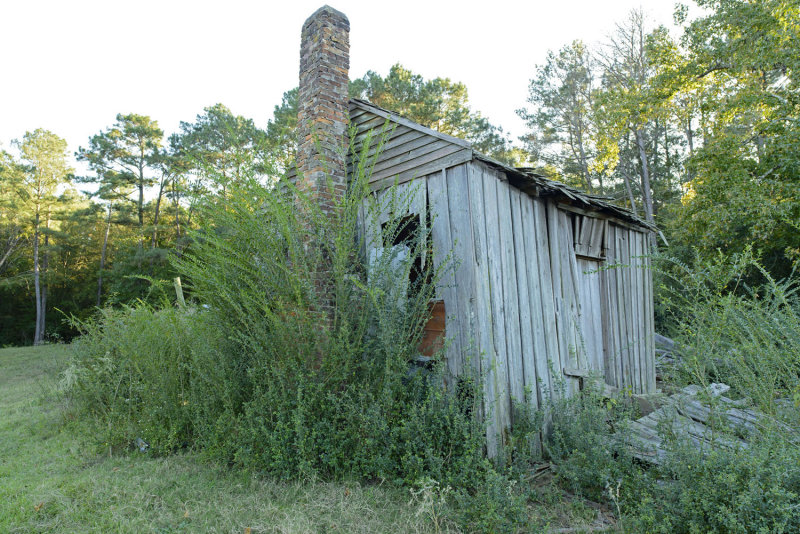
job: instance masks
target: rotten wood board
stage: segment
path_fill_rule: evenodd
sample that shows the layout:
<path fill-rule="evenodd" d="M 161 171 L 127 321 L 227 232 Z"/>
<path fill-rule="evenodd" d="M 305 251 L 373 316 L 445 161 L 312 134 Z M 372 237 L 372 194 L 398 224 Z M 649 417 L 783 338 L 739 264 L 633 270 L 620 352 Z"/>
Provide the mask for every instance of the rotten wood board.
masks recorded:
<path fill-rule="evenodd" d="M 648 463 L 659 464 L 663 462 L 667 454 L 664 442 L 664 435 L 670 434 L 688 439 L 694 446 L 702 450 L 710 450 L 714 448 L 733 449 L 749 447 L 747 441 L 738 435 L 746 435 L 768 422 L 779 424 L 786 432 L 796 436 L 792 441 L 800 444 L 800 432 L 785 425 L 773 421 L 765 414 L 740 407 L 738 402 L 719 394 L 715 395 L 720 403 L 712 405 L 697 395 L 702 390 L 696 386 L 690 386 L 666 399 L 664 406 L 630 424 L 629 444 L 633 451 L 633 456 Z"/>

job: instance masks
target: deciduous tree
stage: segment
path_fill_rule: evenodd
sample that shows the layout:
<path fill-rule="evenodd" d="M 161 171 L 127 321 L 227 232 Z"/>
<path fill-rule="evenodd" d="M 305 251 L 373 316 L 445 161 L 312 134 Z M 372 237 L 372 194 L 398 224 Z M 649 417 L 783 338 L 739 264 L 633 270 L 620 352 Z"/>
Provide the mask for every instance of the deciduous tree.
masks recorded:
<path fill-rule="evenodd" d="M 800 236 L 796 222 L 800 217 L 800 54 L 800 6 L 795 0 L 697 0 L 697 4 L 706 10 L 705 15 L 687 24 L 683 41 L 685 64 L 680 74 L 694 89 L 701 112 L 699 123 L 703 144 L 694 148 L 691 163 L 692 175 L 675 223 L 675 232 L 682 242 L 696 244 L 707 250 L 721 249 L 729 253 L 740 251 L 749 244 L 761 250 L 766 264 L 777 275 L 785 275 L 800 258 Z"/>
<path fill-rule="evenodd" d="M 526 121 L 529 131 L 521 139 L 535 162 L 555 167 L 567 182 L 576 183 L 591 192 L 597 188 L 603 192 L 603 174 L 595 171 L 597 161 L 594 143 L 595 133 L 595 122 L 592 116 L 596 86 L 594 60 L 590 51 L 582 41 L 575 41 L 556 52 L 549 52 L 545 63 L 537 68 L 536 76 L 530 81 L 528 102 L 530 106 L 517 111 L 518 115 Z"/>
<path fill-rule="evenodd" d="M 72 170 L 67 163 L 67 142 L 51 132 L 41 129 L 24 134 L 21 141 L 17 142 L 24 167 L 21 193 L 27 205 L 32 224 L 33 263 L 36 317 L 34 344 L 41 344 L 45 337 L 47 293 L 47 285 L 42 283 L 42 278 L 46 278 L 49 265 L 49 241 L 51 220 L 59 186 L 66 182 Z"/>

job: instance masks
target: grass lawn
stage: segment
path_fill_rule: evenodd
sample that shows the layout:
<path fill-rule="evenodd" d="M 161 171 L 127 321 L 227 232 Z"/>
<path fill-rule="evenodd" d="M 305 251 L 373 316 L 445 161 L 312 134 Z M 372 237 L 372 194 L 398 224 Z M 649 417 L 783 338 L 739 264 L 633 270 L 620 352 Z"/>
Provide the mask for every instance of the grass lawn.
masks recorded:
<path fill-rule="evenodd" d="M 101 452 L 83 424 L 69 420 L 65 397 L 58 393 L 58 377 L 70 358 L 69 345 L 0 349 L 0 533 L 61 532 L 231 532 L 235 533 L 294 532 L 456 532 L 459 528 L 447 519 L 453 512 L 430 494 L 413 496 L 408 489 L 388 486 L 316 482 L 281 482 L 208 463 L 192 452 L 159 458 L 136 452 L 112 456 Z M 530 522 L 524 531 L 596 531 L 597 505 L 572 497 L 551 484 L 532 490 L 529 506 Z"/>
<path fill-rule="evenodd" d="M 76 423 L 64 421 L 64 399 L 56 393 L 58 376 L 69 358 L 69 346 L 55 345 L 40 347 L 0 349 L 0 532 L 248 532 L 339 532 L 432 532 L 437 530 L 429 509 L 421 500 L 413 500 L 407 489 L 352 484 L 308 482 L 298 483 L 277 482 L 207 464 L 191 453 L 164 458 L 153 458 L 140 453 L 111 457 L 100 455 Z"/>

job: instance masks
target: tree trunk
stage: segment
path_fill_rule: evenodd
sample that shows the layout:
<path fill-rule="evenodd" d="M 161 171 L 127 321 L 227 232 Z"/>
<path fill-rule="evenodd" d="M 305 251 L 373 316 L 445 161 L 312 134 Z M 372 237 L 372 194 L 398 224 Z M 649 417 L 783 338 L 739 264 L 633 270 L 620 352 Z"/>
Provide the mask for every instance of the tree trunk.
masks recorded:
<path fill-rule="evenodd" d="M 687 119 L 686 127 L 685 131 L 689 153 L 689 162 L 691 162 L 694 152 L 694 134 L 691 123 L 691 115 Z M 687 171 L 687 182 L 692 180 L 692 177 L 690 168 L 687 164 L 686 173 Z"/>
<path fill-rule="evenodd" d="M 588 191 L 591 193 L 594 192 L 589 172 L 587 159 L 584 146 L 583 147 L 582 137 L 583 136 L 579 135 L 578 144 L 581 162 L 581 168 L 584 175 L 584 179 L 588 187 Z"/>
<path fill-rule="evenodd" d="M 181 235 L 180 214 L 179 210 L 180 206 L 176 200 L 175 207 L 175 217 L 176 239 L 176 245 L 180 239 Z"/>
<path fill-rule="evenodd" d="M 185 224 L 183 225 L 187 228 L 191 228 L 190 223 L 191 225 L 191 220 L 193 215 L 194 209 L 194 205 L 190 203 L 190 204 L 187 215 L 187 220 Z"/>
<path fill-rule="evenodd" d="M 99 270 L 96 306 L 100 308 L 101 302 L 103 277 L 103 273 L 105 266 L 107 250 L 107 246 L 110 232 L 112 211 L 113 205 L 110 203 L 109 205 L 103 242 L 101 250 L 101 254 Z"/>
<path fill-rule="evenodd" d="M 653 204 L 651 190 L 649 167 L 645 147 L 643 135 L 641 129 L 636 129 L 635 132 L 636 141 L 638 148 L 640 158 L 641 166 L 642 203 L 646 221 L 650 223 L 654 223 Z"/>
<path fill-rule="evenodd" d="M 166 182 L 166 177 L 164 177 L 160 183 L 158 195 L 156 201 L 154 215 L 153 230 L 151 242 L 151 249 L 155 249 L 157 245 L 157 238 L 158 224 L 160 211 L 160 207 L 162 199 L 164 189 Z"/>
<path fill-rule="evenodd" d="M 141 264 L 143 249 L 144 232 L 143 215 L 144 189 L 144 162 L 143 164 L 144 156 L 144 150 L 142 147 L 141 152 L 141 158 L 138 167 L 139 174 L 138 179 L 138 190 L 139 194 L 138 201 L 138 220 L 139 228 L 138 251 L 137 267 L 141 270 Z"/>
<path fill-rule="evenodd" d="M 173 177 L 173 192 L 175 215 L 175 224 L 176 234 L 175 247 L 177 256 L 181 258 L 181 248 L 180 239 L 181 235 L 180 216 L 180 199 L 177 188 L 177 177 Z"/>
<path fill-rule="evenodd" d="M 625 188 L 628 195 L 631 206 L 631 209 L 634 215 L 638 217 L 638 211 L 631 185 L 631 177 L 628 171 L 623 167 L 621 167 Z"/>
<path fill-rule="evenodd" d="M 40 268 L 39 261 L 39 225 L 40 221 L 39 212 L 39 208 L 37 205 L 36 210 L 34 226 L 33 251 L 34 255 L 34 277 L 35 299 L 36 311 L 34 345 L 38 345 L 42 343 L 43 337 L 41 330 L 41 323 L 40 318 L 42 313 L 41 306 Z"/>
<path fill-rule="evenodd" d="M 658 152 L 659 130 L 659 124 L 658 119 L 654 120 L 654 124 L 652 138 L 652 165 L 657 167 L 658 163 Z"/>
<path fill-rule="evenodd" d="M 645 218 L 648 223 L 654 224 L 654 213 L 649 170 L 646 152 L 645 149 L 643 136 L 641 130 L 637 128 L 636 133 L 636 139 L 640 154 L 642 173 L 642 195 L 643 209 L 645 214 Z M 648 250 L 655 251 L 657 247 L 655 231 L 651 230 L 647 234 L 647 240 Z"/>
<path fill-rule="evenodd" d="M 44 235 L 44 248 L 42 261 L 41 272 L 44 277 L 44 282 L 41 286 L 41 303 L 40 330 L 43 342 L 46 334 L 46 313 L 47 299 L 49 291 L 48 270 L 49 272 L 49 239 L 50 217 L 50 210 L 48 207 L 46 218 L 46 222 L 45 227 L 48 232 Z"/>
<path fill-rule="evenodd" d="M 638 217 L 638 211 L 637 206 L 632 188 L 632 175 L 628 166 L 629 162 L 628 158 L 624 158 L 625 164 L 622 164 L 623 159 L 620 162 L 619 168 L 623 176 L 624 185 L 627 193 L 633 214 Z M 626 155 L 630 149 L 630 144 L 629 133 L 626 132 L 625 137 L 625 145 L 624 150 L 619 150 Z"/>
<path fill-rule="evenodd" d="M 582 177 L 588 193 L 592 193 L 593 189 L 590 177 L 588 171 L 588 166 L 586 162 L 586 156 L 581 137 L 579 126 L 574 119 L 570 119 L 570 127 L 568 133 L 568 144 L 574 158 L 578 160 L 578 164 L 581 170 Z"/>

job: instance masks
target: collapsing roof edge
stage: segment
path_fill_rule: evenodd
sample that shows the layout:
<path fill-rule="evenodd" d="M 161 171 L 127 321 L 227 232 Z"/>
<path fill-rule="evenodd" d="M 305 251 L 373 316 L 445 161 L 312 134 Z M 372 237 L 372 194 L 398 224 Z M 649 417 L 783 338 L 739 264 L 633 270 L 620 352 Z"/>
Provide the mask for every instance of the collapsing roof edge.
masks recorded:
<path fill-rule="evenodd" d="M 571 203 L 577 202 L 587 207 L 610 212 L 616 217 L 654 231 L 658 230 L 656 226 L 640 218 L 627 208 L 612 203 L 608 197 L 590 194 L 563 183 L 534 172 L 531 168 L 518 167 L 512 167 L 477 152 L 473 152 L 475 158 L 492 166 L 500 168 L 531 186 L 538 188 L 540 196 L 556 195 L 564 197 Z M 512 183 L 524 190 L 524 186 Z"/>

